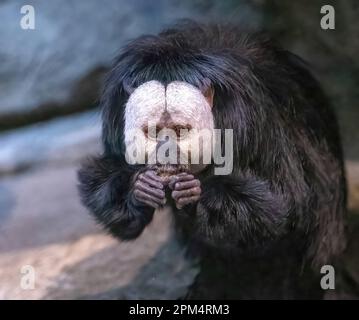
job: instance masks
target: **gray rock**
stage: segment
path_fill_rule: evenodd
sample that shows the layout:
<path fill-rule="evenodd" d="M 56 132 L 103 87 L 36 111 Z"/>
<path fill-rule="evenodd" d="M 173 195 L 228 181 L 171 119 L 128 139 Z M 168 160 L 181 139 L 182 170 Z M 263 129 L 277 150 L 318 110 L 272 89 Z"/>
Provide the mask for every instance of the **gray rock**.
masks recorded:
<path fill-rule="evenodd" d="M 80 202 L 76 188 L 76 166 L 38 168 L 29 172 L 0 180 L 0 299 L 130 299 L 156 299 L 177 298 L 185 294 L 188 287 L 192 282 L 197 272 L 196 265 L 185 259 L 183 250 L 174 239 L 171 216 L 165 209 L 156 213 L 153 221 L 136 241 L 121 243 L 109 236 L 97 226 Z M 34 288 L 29 290 L 21 286 L 24 268 L 29 266 L 34 270 Z"/>
<path fill-rule="evenodd" d="M 178 1 L 167 1 L 161 0 L 154 2 L 139 0 L 128 1 L 122 0 L 105 0 L 100 3 L 95 0 L 69 0 L 65 2 L 60 0 L 46 1 L 27 1 L 26 4 L 33 5 L 35 9 L 35 30 L 23 30 L 20 25 L 21 16 L 20 9 L 24 2 L 19 0 L 0 2 L 0 60 L 0 115 L 27 111 L 38 108 L 78 108 L 91 104 L 97 96 L 97 79 L 103 75 L 103 67 L 107 67 L 124 41 L 144 33 L 150 33 L 158 31 L 160 27 L 176 18 L 191 16 L 190 9 L 180 5 Z"/>
<path fill-rule="evenodd" d="M 0 134 L 0 175 L 8 174 L 24 170 L 35 166 L 54 165 L 64 165 L 77 162 L 88 155 L 101 151 L 100 142 L 100 133 L 101 129 L 99 113 L 95 112 L 88 112 L 78 115 L 59 118 L 50 121 L 36 124 L 19 129 L 8 131 Z"/>

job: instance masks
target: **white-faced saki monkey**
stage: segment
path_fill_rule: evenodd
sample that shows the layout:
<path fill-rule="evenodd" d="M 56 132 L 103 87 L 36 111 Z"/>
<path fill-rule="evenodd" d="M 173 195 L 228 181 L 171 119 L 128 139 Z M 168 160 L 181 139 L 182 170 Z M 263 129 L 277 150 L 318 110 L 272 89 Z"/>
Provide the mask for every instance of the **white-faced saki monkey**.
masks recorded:
<path fill-rule="evenodd" d="M 84 204 L 96 219 L 111 234 L 124 242 L 137 238 L 151 221 L 157 210 L 167 207 L 171 210 L 179 240 L 188 248 L 189 256 L 198 255 L 201 270 L 184 298 L 193 299 L 260 298 L 321 298 L 324 292 L 320 285 L 320 270 L 323 265 L 334 264 L 345 245 L 344 224 L 346 205 L 346 192 L 341 143 L 336 118 L 322 90 L 307 68 L 307 64 L 297 56 L 281 48 L 267 35 L 246 33 L 236 26 L 204 25 L 189 21 L 183 21 L 157 35 L 144 35 L 130 42 L 122 49 L 106 79 L 101 101 L 103 128 L 103 155 L 87 160 L 79 171 L 80 193 Z M 218 133 L 200 138 L 202 132 L 216 132 Z M 127 149 L 136 148 L 131 157 Z"/>

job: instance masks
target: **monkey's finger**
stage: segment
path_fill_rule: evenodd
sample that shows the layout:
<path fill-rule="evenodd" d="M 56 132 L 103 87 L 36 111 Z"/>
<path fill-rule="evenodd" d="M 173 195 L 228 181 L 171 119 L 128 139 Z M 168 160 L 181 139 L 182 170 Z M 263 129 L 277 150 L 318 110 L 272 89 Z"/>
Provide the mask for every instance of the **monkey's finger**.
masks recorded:
<path fill-rule="evenodd" d="M 161 184 L 162 180 L 161 177 L 157 175 L 157 173 L 153 170 L 149 170 L 145 172 L 145 175 L 153 179 L 154 180 L 159 181 Z"/>
<path fill-rule="evenodd" d="M 177 201 L 178 199 L 183 198 L 189 197 L 192 196 L 199 196 L 201 193 L 201 188 L 198 186 L 190 189 L 182 190 L 178 191 L 176 190 L 172 192 L 172 198 Z"/>
<path fill-rule="evenodd" d="M 176 176 L 171 176 L 168 183 L 169 188 L 172 190 L 174 189 L 174 185 L 178 180 Z"/>
<path fill-rule="evenodd" d="M 156 189 L 152 188 L 148 185 L 144 183 L 139 181 L 138 184 L 136 181 L 135 186 L 135 187 L 140 190 L 143 191 L 148 194 L 158 198 L 161 199 L 162 199 L 165 197 L 165 193 L 164 191 L 160 189 Z"/>
<path fill-rule="evenodd" d="M 175 176 L 171 177 L 171 182 L 170 180 L 169 186 L 172 190 L 174 189 L 174 185 L 178 182 L 183 181 L 190 181 L 194 179 L 194 176 L 190 174 L 185 173 L 181 173 Z"/>
<path fill-rule="evenodd" d="M 157 203 L 156 203 L 153 201 L 146 199 L 145 199 L 138 195 L 136 196 L 135 194 L 134 198 L 135 196 L 136 201 L 142 204 L 142 205 L 146 205 L 148 206 L 156 209 L 159 208 L 160 205 Z"/>
<path fill-rule="evenodd" d="M 159 205 L 156 203 L 152 201 L 146 200 L 141 200 L 142 203 L 146 205 L 155 209 L 159 208 Z"/>
<path fill-rule="evenodd" d="M 179 176 L 179 177 L 188 175 L 188 173 L 186 172 L 182 172 L 176 175 Z"/>
<path fill-rule="evenodd" d="M 189 181 L 184 181 L 176 182 L 174 188 L 174 190 L 182 190 L 189 189 L 197 187 L 201 186 L 200 185 L 200 181 L 198 179 L 194 179 Z"/>
<path fill-rule="evenodd" d="M 191 204 L 189 203 L 194 203 L 198 201 L 200 197 L 199 195 L 195 196 L 183 198 L 180 198 L 176 203 L 177 210 L 182 208 L 186 205 Z"/>
<path fill-rule="evenodd" d="M 155 188 L 159 189 L 163 189 L 163 184 L 161 182 L 154 179 L 152 177 L 145 174 L 141 174 L 138 176 L 138 180 L 147 184 Z"/>
<path fill-rule="evenodd" d="M 138 201 L 147 202 L 153 202 L 159 206 L 159 205 L 163 205 L 166 203 L 166 199 L 159 199 L 155 197 L 153 197 L 144 192 L 140 190 L 136 189 L 134 192 L 134 194 L 136 198 Z"/>
<path fill-rule="evenodd" d="M 195 179 L 193 178 L 195 177 L 191 174 L 185 173 L 180 173 L 182 174 L 177 175 L 178 179 L 178 181 L 187 181 Z"/>

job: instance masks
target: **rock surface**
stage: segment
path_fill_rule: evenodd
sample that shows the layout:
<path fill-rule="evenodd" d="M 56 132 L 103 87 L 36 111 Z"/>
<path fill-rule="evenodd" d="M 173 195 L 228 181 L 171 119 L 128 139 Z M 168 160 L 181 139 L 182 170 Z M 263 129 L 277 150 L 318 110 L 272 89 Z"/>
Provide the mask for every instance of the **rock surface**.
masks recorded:
<path fill-rule="evenodd" d="M 154 299 L 177 298 L 185 294 L 187 288 L 192 282 L 197 269 L 184 258 L 184 249 L 179 247 L 172 234 L 171 218 L 166 211 L 157 212 L 151 224 L 135 242 L 119 243 L 97 227 L 80 203 L 76 188 L 76 166 L 66 166 L 59 168 L 51 167 L 33 170 L 13 178 L 3 179 L 0 184 L 0 299 Z M 34 288 L 29 290 L 21 286 L 26 280 L 26 266 L 31 266 L 35 272 Z"/>
<path fill-rule="evenodd" d="M 58 165 L 62 166 L 71 163 L 75 163 L 88 154 L 95 153 L 100 151 L 100 135 L 101 129 L 99 112 L 89 112 L 78 115 L 58 118 L 51 121 L 43 122 L 19 129 L 7 131 L 0 135 L 0 176 L 28 169 L 30 167 L 49 165 Z"/>
<path fill-rule="evenodd" d="M 139 0 L 128 1 L 122 0 L 103 0 L 100 5 L 96 0 L 79 1 L 75 0 L 68 0 L 65 4 L 62 0 L 44 1 L 27 1 L 26 5 L 33 5 L 35 12 L 35 30 L 25 30 L 21 28 L 20 21 L 23 16 L 19 11 L 25 2 L 18 0 L 0 2 L 0 19 L 1 23 L 0 34 L 0 92 L 7 92 L 0 96 L 0 118 L 16 113 L 24 113 L 30 116 L 35 116 L 34 110 L 41 109 L 54 109 L 59 108 L 80 109 L 95 103 L 103 73 L 110 63 L 121 46 L 128 40 L 144 32 L 151 33 L 157 32 L 162 26 L 178 18 L 192 17 L 191 9 L 175 0 L 167 1 L 161 0 L 154 2 Z"/>

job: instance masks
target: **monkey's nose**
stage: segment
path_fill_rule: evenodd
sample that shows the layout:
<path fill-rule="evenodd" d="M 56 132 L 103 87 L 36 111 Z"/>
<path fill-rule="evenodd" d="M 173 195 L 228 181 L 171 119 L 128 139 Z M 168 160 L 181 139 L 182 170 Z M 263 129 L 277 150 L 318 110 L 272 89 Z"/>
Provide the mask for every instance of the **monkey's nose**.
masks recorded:
<path fill-rule="evenodd" d="M 179 150 L 176 139 L 174 139 L 168 136 L 166 136 L 157 140 L 156 151 L 156 158 L 158 163 L 162 165 L 169 164 L 178 164 L 179 159 L 178 156 Z"/>
<path fill-rule="evenodd" d="M 174 125 L 170 128 L 176 133 L 176 135 L 178 138 L 183 136 L 184 134 L 189 132 L 192 128 L 193 127 L 189 124 L 182 125 L 180 124 L 178 125 Z"/>

